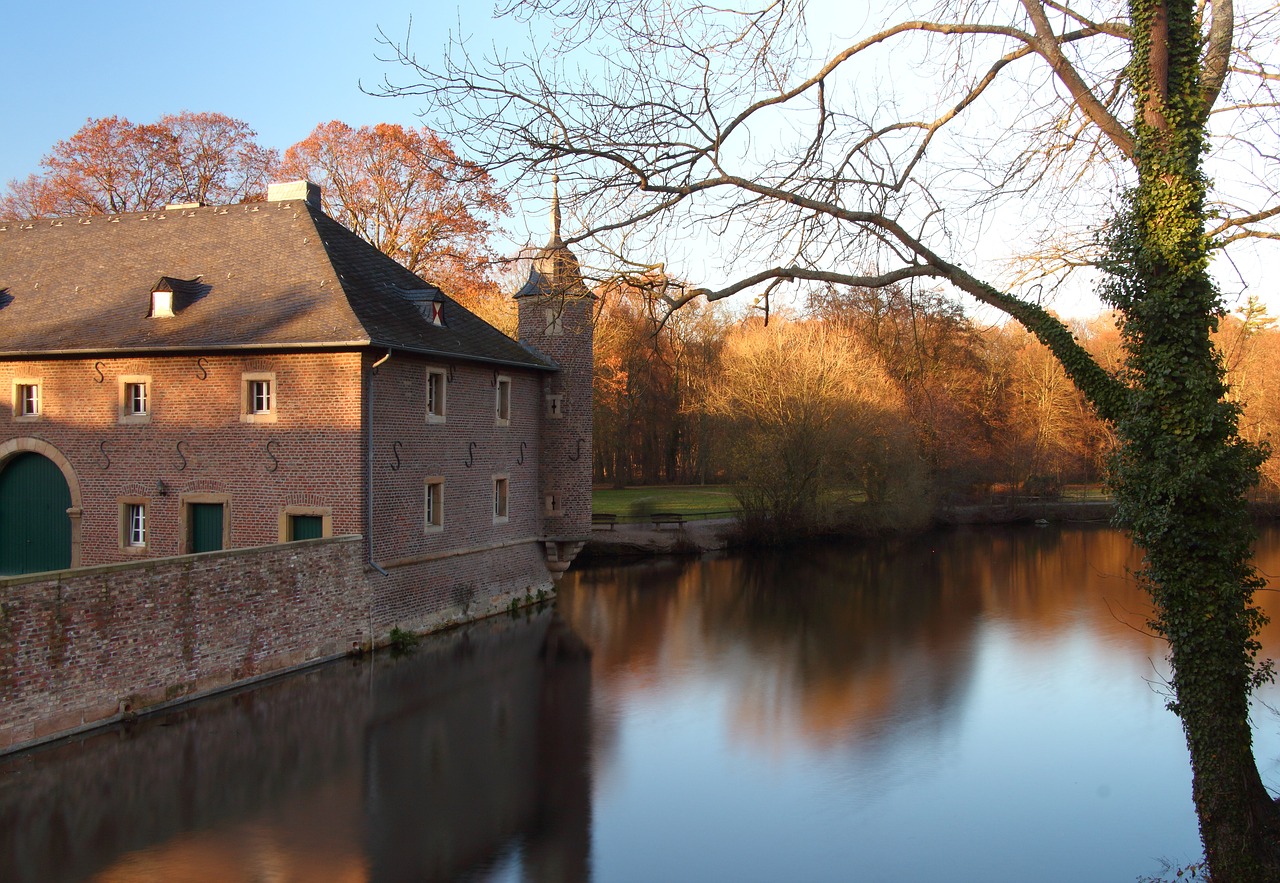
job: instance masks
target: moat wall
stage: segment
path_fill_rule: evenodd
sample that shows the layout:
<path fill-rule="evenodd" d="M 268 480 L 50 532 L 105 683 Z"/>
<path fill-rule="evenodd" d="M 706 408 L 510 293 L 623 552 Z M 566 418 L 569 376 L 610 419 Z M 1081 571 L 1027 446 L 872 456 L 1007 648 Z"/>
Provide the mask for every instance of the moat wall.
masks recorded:
<path fill-rule="evenodd" d="M 5 752 L 369 646 L 371 598 L 362 558 L 363 541 L 359 535 L 0 579 L 0 752 Z"/>

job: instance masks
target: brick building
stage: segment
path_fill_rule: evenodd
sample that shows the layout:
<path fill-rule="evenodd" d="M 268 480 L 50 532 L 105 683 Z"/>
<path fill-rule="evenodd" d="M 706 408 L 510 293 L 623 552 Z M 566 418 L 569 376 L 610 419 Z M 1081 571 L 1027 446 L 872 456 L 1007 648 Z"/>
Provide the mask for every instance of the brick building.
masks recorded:
<path fill-rule="evenodd" d="M 537 590 L 566 567 L 590 529 L 591 375 L 591 302 L 572 255 L 554 232 L 518 298 L 521 342 L 511 340 L 323 214 L 315 185 L 300 182 L 273 186 L 266 203 L 225 207 L 177 206 L 141 214 L 0 223 L 0 575 L 131 561 L 358 533 L 372 601 L 371 626 L 420 622 L 444 609 L 477 613 L 493 597 Z"/>

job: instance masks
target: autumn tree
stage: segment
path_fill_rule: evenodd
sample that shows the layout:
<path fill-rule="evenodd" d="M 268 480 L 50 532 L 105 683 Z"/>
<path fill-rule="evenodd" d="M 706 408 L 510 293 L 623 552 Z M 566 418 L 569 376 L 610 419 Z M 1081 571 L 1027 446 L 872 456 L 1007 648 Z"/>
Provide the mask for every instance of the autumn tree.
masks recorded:
<path fill-rule="evenodd" d="M 876 354 L 890 381 L 898 387 L 908 410 L 919 449 L 930 469 L 930 481 L 939 500 L 968 492 L 975 485 L 989 483 L 1000 462 L 990 432 L 994 408 L 1003 391 L 990 386 L 983 338 L 956 299 L 940 292 L 907 285 L 889 285 L 882 288 L 850 288 L 826 284 L 811 291 L 807 298 L 807 312 L 854 337 Z"/>
<path fill-rule="evenodd" d="M 927 516 L 925 467 L 916 450 L 901 393 L 885 373 L 875 353 L 828 323 L 775 318 L 769 325 L 756 318 L 736 328 L 727 338 L 719 369 L 707 379 L 707 409 L 731 426 L 738 495 L 742 506 L 741 527 L 752 539 L 776 540 L 823 531 L 835 526 L 918 526 Z"/>
<path fill-rule="evenodd" d="M 257 144 L 255 132 L 245 123 L 222 114 L 184 112 L 162 116 L 156 123 L 136 124 L 117 116 L 91 119 L 68 139 L 59 142 L 41 161 L 42 171 L 10 184 L 0 199 L 0 218 L 29 218 L 155 210 L 172 203 L 228 204 L 262 198 L 278 161 L 277 151 Z"/>
<path fill-rule="evenodd" d="M 1115 483 L 1122 518 L 1145 553 L 1144 575 L 1153 599 L 1152 627 L 1168 641 L 1173 699 L 1190 748 L 1195 802 L 1207 861 L 1217 882 L 1280 878 L 1280 818 L 1254 763 L 1248 715 L 1250 686 L 1267 673 L 1254 663 L 1260 614 L 1250 599 L 1261 581 L 1250 564 L 1250 528 L 1244 501 L 1263 455 L 1238 435 L 1239 407 L 1227 398 L 1220 355 L 1209 338 L 1223 309 L 1207 269 L 1213 247 L 1277 232 L 1276 17 L 1268 8 L 1236 12 L 1232 0 L 1139 0 L 1081 5 L 1045 0 L 977 4 L 946 2 L 875 25 L 853 38 L 809 37 L 803 1 L 732 10 L 698 3 L 523 0 L 505 10 L 554 31 L 533 53 L 478 55 L 462 46 L 433 70 L 399 47 L 412 78 L 397 91 L 415 95 L 484 162 L 535 183 L 556 169 L 585 225 L 573 241 L 628 257 L 630 266 L 668 262 L 689 254 L 691 230 L 718 237 L 725 257 L 704 286 L 669 290 L 671 306 L 804 282 L 875 288 L 911 280 L 946 284 L 1015 319 L 1045 344 L 1118 437 Z M 1036 289 L 994 275 L 975 255 L 977 235 L 993 226 L 1040 273 L 1098 263 L 1110 274 L 1105 294 L 1118 316 L 1126 361 L 1118 375 L 1107 371 L 1047 308 Z M 1204 164 L 1221 160 L 1223 190 L 1210 191 Z M 913 94 L 901 86 L 925 72 L 930 88 Z"/>
<path fill-rule="evenodd" d="M 726 326 L 720 311 L 706 304 L 670 317 L 646 288 L 614 283 L 598 289 L 594 359 L 594 433 L 596 479 L 622 486 L 633 481 L 647 483 L 704 481 L 716 452 L 699 381 L 715 370 Z"/>
<path fill-rule="evenodd" d="M 386 123 L 355 128 L 336 120 L 317 126 L 307 138 L 286 150 L 280 173 L 287 178 L 305 178 L 321 185 L 324 211 L 413 272 L 423 275 L 469 306 L 498 296 L 489 241 L 493 221 L 507 212 L 507 205 L 489 176 L 478 165 L 460 159 L 447 141 L 432 130 Z"/>

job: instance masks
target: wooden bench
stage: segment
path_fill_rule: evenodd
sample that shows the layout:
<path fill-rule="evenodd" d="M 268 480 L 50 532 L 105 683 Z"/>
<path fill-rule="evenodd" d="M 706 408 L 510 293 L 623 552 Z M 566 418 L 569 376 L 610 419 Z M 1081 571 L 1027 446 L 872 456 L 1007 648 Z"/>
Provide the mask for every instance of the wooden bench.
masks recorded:
<path fill-rule="evenodd" d="M 598 526 L 606 527 L 610 530 L 614 529 L 618 516 L 612 513 L 592 513 L 592 528 L 594 529 Z"/>
<path fill-rule="evenodd" d="M 678 527 L 682 527 L 685 523 L 685 515 L 677 513 L 653 513 L 651 516 L 651 522 L 655 527 L 660 529 L 663 524 L 672 524 Z"/>

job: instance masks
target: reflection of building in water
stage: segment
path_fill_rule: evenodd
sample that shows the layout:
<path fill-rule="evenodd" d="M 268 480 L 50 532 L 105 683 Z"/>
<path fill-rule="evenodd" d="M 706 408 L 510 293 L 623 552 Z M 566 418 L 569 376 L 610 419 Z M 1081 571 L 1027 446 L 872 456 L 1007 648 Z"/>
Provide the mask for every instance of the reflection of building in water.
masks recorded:
<path fill-rule="evenodd" d="M 590 775 L 587 752 L 590 677 L 587 647 L 557 618 L 535 632 L 518 627 L 500 643 L 464 636 L 450 650 L 449 661 L 463 684 L 483 675 L 485 689 L 453 689 L 443 698 L 431 688 L 435 666 L 403 665 L 380 677 L 367 738 L 365 778 L 366 834 L 373 880 L 454 880 L 459 874 L 491 866 L 508 848 L 516 847 L 523 857 L 523 880 L 582 881 L 589 877 L 590 811 Z M 539 665 L 529 665 L 529 656 L 537 656 Z"/>
<path fill-rule="evenodd" d="M 544 613 L 532 619 L 489 621 L 429 639 L 406 659 L 331 665 L 254 690 L 215 700 L 71 744 L 5 759 L 0 765 L 0 879 L 14 883 L 93 879 L 101 881 L 449 880 L 518 854 L 524 880 L 583 880 L 588 876 L 591 792 L 587 750 L 590 677 L 586 649 L 561 621 Z"/>

